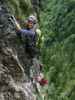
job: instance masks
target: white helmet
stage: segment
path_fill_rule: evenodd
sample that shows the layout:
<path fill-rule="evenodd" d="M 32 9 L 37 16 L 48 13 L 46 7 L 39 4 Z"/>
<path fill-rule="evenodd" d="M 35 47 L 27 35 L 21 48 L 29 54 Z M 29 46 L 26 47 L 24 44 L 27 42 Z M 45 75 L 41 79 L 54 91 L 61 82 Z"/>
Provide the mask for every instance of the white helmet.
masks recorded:
<path fill-rule="evenodd" d="M 37 19 L 36 16 L 32 15 L 30 15 L 28 19 L 28 21 L 32 21 L 35 25 L 37 23 Z"/>

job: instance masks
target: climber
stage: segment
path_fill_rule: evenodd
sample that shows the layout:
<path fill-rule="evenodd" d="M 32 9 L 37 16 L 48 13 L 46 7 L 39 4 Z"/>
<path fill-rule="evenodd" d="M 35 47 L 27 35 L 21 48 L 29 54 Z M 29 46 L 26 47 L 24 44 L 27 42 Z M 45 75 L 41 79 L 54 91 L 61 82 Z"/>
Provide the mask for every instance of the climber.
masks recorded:
<path fill-rule="evenodd" d="M 43 73 L 40 73 L 40 74 L 32 78 L 42 86 L 44 86 L 48 84 L 48 80 L 44 78 L 44 77 Z"/>
<path fill-rule="evenodd" d="M 14 21 L 15 19 L 16 29 L 17 32 L 16 32 L 18 36 L 20 36 L 23 40 L 24 42 L 25 40 L 25 49 L 27 54 L 32 58 L 34 58 L 34 57 L 38 52 L 38 51 L 36 47 L 36 34 L 37 36 L 36 32 L 37 20 L 38 19 L 34 16 L 33 15 L 29 16 L 25 23 L 26 27 L 25 29 L 22 29 L 19 24 L 16 20 L 15 18 Z"/>
<path fill-rule="evenodd" d="M 42 71 L 43 71 L 43 64 L 38 60 L 36 59 L 38 58 L 33 58 L 33 62 L 32 60 L 33 63 L 31 67 L 30 76 L 31 74 L 30 78 L 31 77 L 33 83 L 38 83 L 42 86 L 46 86 L 44 85 L 48 84 L 48 81 L 49 80 L 45 79 L 44 75 Z"/>
<path fill-rule="evenodd" d="M 38 24 L 37 26 L 37 20 L 36 16 L 32 15 L 31 14 L 25 22 L 25 24 L 26 28 L 22 29 L 20 25 L 13 15 L 8 19 L 13 23 L 13 24 L 16 28 L 16 31 L 17 35 L 20 39 L 20 41 L 21 39 L 24 45 L 25 50 L 29 57 L 31 58 L 38 57 L 38 56 L 40 52 L 40 51 L 36 46 L 36 41 L 38 40 L 37 36 L 38 38 L 41 34 L 41 33 L 40 29 L 37 28 Z"/>

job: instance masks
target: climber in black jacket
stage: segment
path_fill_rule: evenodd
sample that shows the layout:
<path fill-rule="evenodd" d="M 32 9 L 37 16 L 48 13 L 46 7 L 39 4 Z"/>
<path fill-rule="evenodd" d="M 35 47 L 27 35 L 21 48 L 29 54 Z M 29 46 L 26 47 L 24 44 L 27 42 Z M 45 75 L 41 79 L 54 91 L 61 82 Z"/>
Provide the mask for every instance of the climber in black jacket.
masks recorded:
<path fill-rule="evenodd" d="M 26 22 L 26 28 L 24 29 L 21 28 L 17 21 L 16 22 L 16 28 L 17 32 L 16 32 L 18 36 L 20 36 L 25 42 L 25 47 L 26 53 L 28 53 L 31 58 L 34 58 L 38 51 L 36 47 L 36 40 L 37 42 L 36 37 L 37 37 L 36 30 L 36 25 L 37 21 L 36 17 L 32 15 L 31 17 L 30 15 Z"/>

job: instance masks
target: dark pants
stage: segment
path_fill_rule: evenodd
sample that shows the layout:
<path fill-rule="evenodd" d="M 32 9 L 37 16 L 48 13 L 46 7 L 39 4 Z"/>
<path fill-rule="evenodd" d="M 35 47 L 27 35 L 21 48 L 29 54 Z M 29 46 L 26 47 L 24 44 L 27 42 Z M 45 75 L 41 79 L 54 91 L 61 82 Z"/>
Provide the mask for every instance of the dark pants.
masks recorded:
<path fill-rule="evenodd" d="M 34 47 L 26 46 L 25 48 L 26 52 L 29 56 L 31 58 L 37 57 L 39 55 L 39 51 L 38 48 Z"/>

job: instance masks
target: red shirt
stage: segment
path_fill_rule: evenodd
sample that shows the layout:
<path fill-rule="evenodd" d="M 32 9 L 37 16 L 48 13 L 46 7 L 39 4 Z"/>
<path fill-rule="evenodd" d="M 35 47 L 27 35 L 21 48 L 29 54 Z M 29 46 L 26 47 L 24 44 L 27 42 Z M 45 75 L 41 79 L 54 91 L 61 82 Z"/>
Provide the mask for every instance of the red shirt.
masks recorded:
<path fill-rule="evenodd" d="M 48 84 L 48 80 L 47 80 L 43 78 L 39 81 L 40 85 L 44 86 L 44 85 Z"/>

